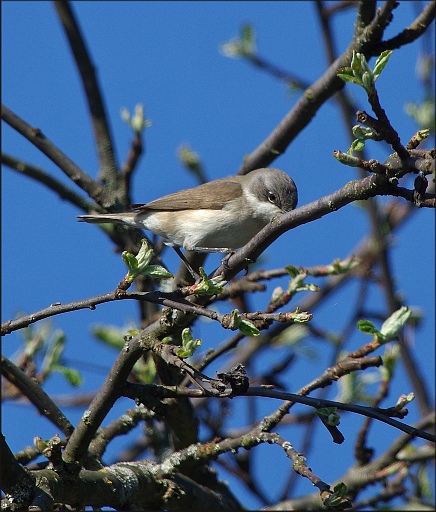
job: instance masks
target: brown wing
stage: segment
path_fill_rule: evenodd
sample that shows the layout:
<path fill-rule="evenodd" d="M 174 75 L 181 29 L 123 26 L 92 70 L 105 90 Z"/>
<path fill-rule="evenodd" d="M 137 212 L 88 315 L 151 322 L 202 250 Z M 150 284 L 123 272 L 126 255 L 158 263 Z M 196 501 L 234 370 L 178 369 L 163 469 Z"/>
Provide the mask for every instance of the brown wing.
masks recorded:
<path fill-rule="evenodd" d="M 240 196 L 242 192 L 240 181 L 241 176 L 237 176 L 230 178 L 226 178 L 212 181 L 193 188 L 183 190 L 163 197 L 142 205 L 138 204 L 132 205 L 132 208 L 138 211 L 143 212 L 151 210 L 161 210 L 172 211 L 192 209 L 222 209 L 227 202 Z"/>

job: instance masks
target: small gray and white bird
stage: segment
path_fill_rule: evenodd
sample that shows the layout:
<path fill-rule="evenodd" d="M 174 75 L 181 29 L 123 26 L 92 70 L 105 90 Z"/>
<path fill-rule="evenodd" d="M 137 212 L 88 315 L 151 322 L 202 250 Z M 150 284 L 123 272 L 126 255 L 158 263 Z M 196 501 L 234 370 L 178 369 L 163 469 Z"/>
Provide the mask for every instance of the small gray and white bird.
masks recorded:
<path fill-rule="evenodd" d="M 216 180 L 191 188 L 170 194 L 143 205 L 133 205 L 131 212 L 88 215 L 77 216 L 82 221 L 93 223 L 120 223 L 137 228 L 148 230 L 162 237 L 167 245 L 205 252 L 226 252 L 244 245 L 275 217 L 296 207 L 298 198 L 296 186 L 291 178 L 283 171 L 272 168 L 261 168 L 246 174 Z"/>

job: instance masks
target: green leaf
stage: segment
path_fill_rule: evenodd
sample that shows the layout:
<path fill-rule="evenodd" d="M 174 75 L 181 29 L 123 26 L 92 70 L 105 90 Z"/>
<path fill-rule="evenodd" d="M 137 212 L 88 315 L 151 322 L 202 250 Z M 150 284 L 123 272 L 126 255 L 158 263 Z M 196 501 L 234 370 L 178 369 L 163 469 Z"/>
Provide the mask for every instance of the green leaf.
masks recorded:
<path fill-rule="evenodd" d="M 346 485 L 342 482 L 341 482 L 335 486 L 331 495 L 323 501 L 325 506 L 328 508 L 337 508 L 340 510 L 347 508 L 351 508 L 351 505 L 349 501 L 346 496 L 348 490 Z"/>
<path fill-rule="evenodd" d="M 83 381 L 83 379 L 80 373 L 76 370 L 72 368 L 67 367 L 60 365 L 54 365 L 51 370 L 61 373 L 67 380 L 72 386 L 77 387 L 81 385 Z"/>
<path fill-rule="evenodd" d="M 159 265 L 149 265 L 143 270 L 142 274 L 157 278 L 164 279 L 172 278 L 173 274 L 163 267 Z"/>
<path fill-rule="evenodd" d="M 377 134 L 372 128 L 363 126 L 361 125 L 356 125 L 352 127 L 352 132 L 355 137 L 359 139 L 371 139 Z"/>
<path fill-rule="evenodd" d="M 136 257 L 132 254 L 126 251 L 122 251 L 122 258 L 128 269 L 134 271 L 138 267 L 138 263 Z"/>
<path fill-rule="evenodd" d="M 241 39 L 244 44 L 248 47 L 252 47 L 254 42 L 254 31 L 253 27 L 249 24 L 245 24 L 242 26 L 241 35 L 242 35 Z"/>
<path fill-rule="evenodd" d="M 124 337 L 124 333 L 120 330 L 118 328 L 104 325 L 97 325 L 92 328 L 92 334 L 99 340 L 104 342 L 104 343 L 117 349 L 121 349 L 124 345 L 125 341 Z"/>
<path fill-rule="evenodd" d="M 138 275 L 148 275 L 162 279 L 170 278 L 174 276 L 160 265 L 149 265 L 153 254 L 153 249 L 149 247 L 146 239 L 145 238 L 141 240 L 141 246 L 136 256 L 126 251 L 123 251 L 122 258 L 128 268 L 128 273 L 124 280 L 131 284 Z"/>
<path fill-rule="evenodd" d="M 360 139 L 355 139 L 357 140 L 354 140 L 350 147 L 350 149 L 346 152 L 349 154 L 351 154 L 351 152 L 356 151 L 360 152 L 363 151 L 365 144 L 364 140 Z"/>
<path fill-rule="evenodd" d="M 379 337 L 383 338 L 383 335 L 381 333 L 370 320 L 360 320 L 357 322 L 357 326 L 360 331 L 366 334 L 375 335 Z"/>
<path fill-rule="evenodd" d="M 200 294 L 209 295 L 213 295 L 221 293 L 227 281 L 225 281 L 221 275 L 210 279 L 202 267 L 200 267 L 199 272 L 202 278 L 200 282 L 195 284 L 188 287 L 187 288 L 189 294 L 202 295 Z"/>
<path fill-rule="evenodd" d="M 403 306 L 392 314 L 381 326 L 381 333 L 386 342 L 396 339 L 397 333 L 402 329 L 409 319 L 412 313 L 412 312 L 407 306 Z"/>
<path fill-rule="evenodd" d="M 341 71 L 337 71 L 337 76 L 345 82 L 353 83 L 357 85 L 363 86 L 363 82 L 360 78 L 356 78 L 352 72 L 351 70 L 351 74 L 347 72 L 345 73 Z M 342 69 L 346 69 L 348 68 L 344 68 Z"/>
<path fill-rule="evenodd" d="M 182 347 L 177 348 L 176 353 L 180 358 L 184 358 L 191 357 L 194 353 L 198 346 L 200 346 L 202 342 L 198 339 L 194 340 L 190 328 L 185 328 L 182 332 L 181 339 L 182 337 Z"/>
<path fill-rule="evenodd" d="M 286 272 L 292 277 L 295 278 L 300 272 L 295 266 L 289 265 L 285 267 Z"/>
<path fill-rule="evenodd" d="M 384 50 L 376 60 L 373 72 L 374 82 L 376 81 L 387 64 L 393 52 L 392 50 Z"/>
<path fill-rule="evenodd" d="M 239 329 L 242 334 L 249 336 L 258 336 L 260 335 L 260 331 L 256 328 L 254 324 L 246 320 L 241 320 L 239 325 Z"/>

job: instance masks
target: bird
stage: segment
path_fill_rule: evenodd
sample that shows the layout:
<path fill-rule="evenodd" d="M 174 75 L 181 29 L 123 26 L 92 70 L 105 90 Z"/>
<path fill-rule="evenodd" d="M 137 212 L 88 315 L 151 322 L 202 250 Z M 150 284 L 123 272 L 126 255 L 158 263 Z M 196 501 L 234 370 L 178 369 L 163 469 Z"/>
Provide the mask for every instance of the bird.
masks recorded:
<path fill-rule="evenodd" d="M 296 208 L 298 200 L 297 188 L 291 177 L 283 171 L 273 168 L 261 168 L 242 175 L 222 178 L 164 196 L 148 203 L 132 205 L 132 210 L 127 212 L 79 215 L 78 220 L 89 223 L 119 223 L 136 228 L 145 229 L 162 237 L 165 244 L 173 246 L 180 256 L 180 248 L 190 251 L 230 253 L 244 245 L 277 216 Z"/>

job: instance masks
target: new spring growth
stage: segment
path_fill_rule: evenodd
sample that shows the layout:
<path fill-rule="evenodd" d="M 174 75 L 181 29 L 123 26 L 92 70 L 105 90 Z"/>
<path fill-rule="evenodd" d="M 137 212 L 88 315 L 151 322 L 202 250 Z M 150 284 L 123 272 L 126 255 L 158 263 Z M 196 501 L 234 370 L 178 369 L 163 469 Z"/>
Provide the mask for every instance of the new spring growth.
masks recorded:
<path fill-rule="evenodd" d="M 315 292 L 319 291 L 319 287 L 313 284 L 309 283 L 304 283 L 305 278 L 307 277 L 307 272 L 301 271 L 297 268 L 291 265 L 289 265 L 284 268 L 293 279 L 290 281 L 287 292 L 292 296 L 296 293 L 303 291 L 311 291 Z"/>
<path fill-rule="evenodd" d="M 323 418 L 326 424 L 332 426 L 338 426 L 340 423 L 340 415 L 337 411 L 337 407 L 327 407 L 323 408 L 320 408 L 315 410 L 315 414 Z"/>
<path fill-rule="evenodd" d="M 356 138 L 352 143 L 350 147 L 347 151 L 347 154 L 352 155 L 354 151 L 363 151 L 365 145 L 365 141 L 369 139 L 375 139 L 379 138 L 379 134 L 371 128 L 360 125 L 355 125 L 352 129 L 353 134 Z"/>
<path fill-rule="evenodd" d="M 249 57 L 253 56 L 256 50 L 255 32 L 252 26 L 248 24 L 244 24 L 242 27 L 241 34 L 240 38 L 236 38 L 229 41 L 220 45 L 220 50 L 224 56 L 232 58 L 245 57 Z"/>
<path fill-rule="evenodd" d="M 397 335 L 407 322 L 411 316 L 412 312 L 407 306 L 403 306 L 392 314 L 388 318 L 382 325 L 380 330 L 377 329 L 371 321 L 365 320 L 361 320 L 357 322 L 357 327 L 361 332 L 372 335 L 377 339 L 380 346 L 390 341 L 396 340 Z"/>
<path fill-rule="evenodd" d="M 249 336 L 257 336 L 261 333 L 255 326 L 254 324 L 244 319 L 242 319 L 241 315 L 237 309 L 234 309 L 229 315 L 225 315 L 226 319 L 226 323 L 225 327 L 234 330 L 239 329 L 242 334 Z"/>
<path fill-rule="evenodd" d="M 180 161 L 186 168 L 188 170 L 193 173 L 200 182 L 203 183 L 207 180 L 206 179 L 202 163 L 199 155 L 187 145 L 181 145 L 177 150 L 177 155 Z"/>
<path fill-rule="evenodd" d="M 222 293 L 223 288 L 227 282 L 222 278 L 222 274 L 211 279 L 210 280 L 202 267 L 200 267 L 199 272 L 202 278 L 200 282 L 190 286 L 186 287 L 182 290 L 184 295 L 202 295 L 213 295 Z"/>
<path fill-rule="evenodd" d="M 396 410 L 400 411 L 409 403 L 414 400 L 415 396 L 413 392 L 412 392 L 407 395 L 401 395 L 398 399 L 396 404 L 395 407 Z"/>
<path fill-rule="evenodd" d="M 374 84 L 387 64 L 392 53 L 391 49 L 386 51 L 382 52 L 377 59 L 373 71 L 369 66 L 364 54 L 353 51 L 353 54 L 351 62 L 351 67 L 340 68 L 337 73 L 337 76 L 346 82 L 354 83 L 364 88 L 369 96 L 374 93 Z"/>
<path fill-rule="evenodd" d="M 174 276 L 160 265 L 149 265 L 153 254 L 153 249 L 149 248 L 147 241 L 145 238 L 141 240 L 141 248 L 136 256 L 124 250 L 121 257 L 128 268 L 128 274 L 123 280 L 128 283 L 131 284 L 138 275 L 147 275 L 155 278 L 164 279 L 172 278 Z"/>
<path fill-rule="evenodd" d="M 200 339 L 196 339 L 194 340 L 190 328 L 184 328 L 181 335 L 182 342 L 182 346 L 176 349 L 176 353 L 180 358 L 184 358 L 191 357 L 194 353 L 198 346 L 200 346 L 202 343 Z"/>
<path fill-rule="evenodd" d="M 351 504 L 346 497 L 348 490 L 346 484 L 342 482 L 340 482 L 333 488 L 333 492 L 325 499 L 323 499 L 323 505 L 329 509 L 335 509 L 342 510 L 347 508 L 351 508 Z"/>
<path fill-rule="evenodd" d="M 130 112 L 124 107 L 122 107 L 120 113 L 121 117 L 133 130 L 135 132 L 139 134 L 146 128 L 150 127 L 152 125 L 152 121 L 145 118 L 144 107 L 143 105 L 139 103 L 135 107 L 133 116 L 130 116 Z"/>

